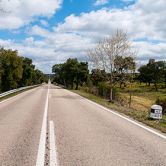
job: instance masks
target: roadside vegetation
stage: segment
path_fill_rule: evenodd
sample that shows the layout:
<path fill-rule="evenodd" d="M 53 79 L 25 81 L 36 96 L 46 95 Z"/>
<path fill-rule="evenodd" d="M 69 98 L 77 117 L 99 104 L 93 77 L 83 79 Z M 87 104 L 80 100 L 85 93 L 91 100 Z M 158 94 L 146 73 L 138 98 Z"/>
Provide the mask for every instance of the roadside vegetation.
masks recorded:
<path fill-rule="evenodd" d="M 87 62 L 80 62 L 76 59 L 68 59 L 65 63 L 61 64 L 55 64 L 52 69 L 54 76 L 52 82 L 63 85 L 65 87 L 72 90 L 77 93 L 83 96 L 107 107 L 115 110 L 125 114 L 137 120 L 162 131 L 166 133 L 166 65 L 166 61 L 155 61 L 154 59 L 150 59 L 148 63 L 136 69 L 137 64 L 135 58 L 136 54 L 132 46 L 127 37 L 127 34 L 122 31 L 117 30 L 117 32 L 111 36 L 102 40 L 97 44 L 95 48 L 88 50 L 88 56 L 90 60 L 94 67 L 89 71 Z M 164 115 L 162 120 L 153 120 L 149 118 L 149 114 L 150 108 L 154 104 L 158 104 L 162 106 Z"/>
<path fill-rule="evenodd" d="M 31 59 L 25 57 L 19 56 L 17 51 L 15 49 L 14 51 L 9 49 L 0 48 L 0 93 L 4 92 L 9 90 L 32 85 L 40 84 L 47 81 L 47 77 L 40 71 L 41 70 L 35 69 L 35 65 L 33 65 L 33 63 Z"/>

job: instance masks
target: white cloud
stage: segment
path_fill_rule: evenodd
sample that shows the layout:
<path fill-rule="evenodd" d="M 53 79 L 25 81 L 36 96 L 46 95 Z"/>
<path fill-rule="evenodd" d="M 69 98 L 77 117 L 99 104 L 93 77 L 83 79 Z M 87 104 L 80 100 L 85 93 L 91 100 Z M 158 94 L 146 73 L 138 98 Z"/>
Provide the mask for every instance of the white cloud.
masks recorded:
<path fill-rule="evenodd" d="M 32 58 L 39 69 L 42 69 L 46 72 L 50 71 L 52 64 L 64 62 L 67 58 L 71 57 L 75 57 L 81 60 L 86 60 L 86 51 L 88 47 L 93 47 L 98 40 L 106 36 L 111 34 L 118 28 L 123 29 L 128 32 L 130 39 L 134 41 L 134 46 L 138 49 L 138 53 L 137 60 L 139 65 L 148 62 L 148 58 L 154 58 L 157 60 L 166 60 L 166 17 L 164 17 L 166 14 L 166 0 L 160 0 L 157 1 L 153 0 L 139 0 L 134 4 L 129 6 L 123 9 L 103 9 L 96 11 L 92 11 L 88 13 L 83 13 L 78 16 L 76 16 L 73 14 L 65 18 L 64 22 L 60 23 L 56 26 L 50 31 L 37 25 L 33 26 L 29 32 L 30 37 L 25 40 L 24 42 L 20 43 L 10 40 L 0 40 L 0 45 L 4 45 L 4 46 L 9 48 L 18 49 L 22 55 Z M 35 36 L 40 36 L 44 39 L 40 40 L 35 40 Z"/>
<path fill-rule="evenodd" d="M 166 2 L 165 0 L 161 0 L 156 2 L 155 0 L 139 0 L 139 1 L 125 9 L 103 9 L 96 11 L 92 11 L 89 13 L 83 13 L 79 16 L 71 15 L 66 18 L 64 23 L 58 25 L 55 29 L 60 32 L 73 31 L 78 33 L 82 33 L 93 36 L 104 35 L 108 35 L 112 33 L 117 28 L 121 28 L 125 30 L 129 33 L 132 38 L 146 38 L 160 40 L 165 40 L 166 36 L 166 17 L 164 17 L 166 14 Z"/>
<path fill-rule="evenodd" d="M 54 33 L 43 41 L 39 40 L 36 40 L 32 37 L 28 38 L 22 43 L 18 43 L 12 40 L 0 40 L 0 45 L 6 48 L 14 49 L 19 50 L 19 54 L 33 59 L 34 62 L 37 67 L 38 68 L 47 73 L 51 72 L 51 68 L 53 64 L 58 63 L 62 63 L 68 59 L 69 58 L 77 58 L 80 60 L 87 60 L 86 51 L 88 47 L 93 47 L 95 43 L 93 43 L 90 39 L 76 35 L 77 34 L 58 34 Z M 163 43 L 155 44 L 144 41 L 140 42 L 134 42 L 133 44 L 137 49 L 138 47 L 139 54 L 136 58 L 138 64 L 136 65 L 139 66 L 148 62 L 149 58 L 153 58 L 157 60 L 166 60 L 166 43 Z"/>
<path fill-rule="evenodd" d="M 89 39 L 76 34 L 72 34 L 49 32 L 46 38 L 46 35 L 44 40 L 36 40 L 32 37 L 26 38 L 23 42 L 19 42 L 19 43 L 13 40 L 0 40 L 0 46 L 7 48 L 19 50 L 19 54 L 33 59 L 34 62 L 37 67 L 38 68 L 47 73 L 51 72 L 51 67 L 56 63 L 62 63 L 68 59 L 69 58 L 77 58 L 80 60 L 86 60 L 86 51 L 87 47 L 93 46 L 91 41 Z M 34 35 L 41 35 L 38 33 Z M 42 29 L 41 26 L 40 29 Z M 42 30 L 45 31 L 45 29 Z"/>
<path fill-rule="evenodd" d="M 161 0 L 156 4 L 149 0 L 146 1 L 140 0 L 138 2 L 124 9 L 103 9 L 96 11 L 92 11 L 89 13 L 83 13 L 79 16 L 71 15 L 67 17 L 63 23 L 58 25 L 54 29 L 56 33 L 74 33 L 79 34 L 84 38 L 89 39 L 91 44 L 83 44 L 90 47 L 95 44 L 95 42 L 104 37 L 112 34 L 118 28 L 122 29 L 128 32 L 130 40 L 136 41 L 135 40 L 140 42 L 134 42 L 134 44 L 138 50 L 137 61 L 141 64 L 147 62 L 149 58 L 154 58 L 158 60 L 166 60 L 166 52 L 165 48 L 166 44 L 166 17 L 160 17 L 166 15 L 166 9 L 165 11 L 166 4 L 166 0 Z"/>
<path fill-rule="evenodd" d="M 29 35 L 35 35 L 43 37 L 46 37 L 50 35 L 50 32 L 43 28 L 37 25 L 36 25 L 32 27 L 29 33 L 31 34 Z"/>
<path fill-rule="evenodd" d="M 62 2 L 62 0 L 1 0 L 0 3 L 0 8 L 4 10 L 0 10 L 0 29 L 16 29 L 29 23 L 34 20 L 35 20 L 35 18 L 41 16 L 45 17 L 49 17 L 53 16 L 56 12 L 61 6 Z"/>
<path fill-rule="evenodd" d="M 93 4 L 96 6 L 104 5 L 108 3 L 109 0 L 95 0 L 97 1 Z"/>

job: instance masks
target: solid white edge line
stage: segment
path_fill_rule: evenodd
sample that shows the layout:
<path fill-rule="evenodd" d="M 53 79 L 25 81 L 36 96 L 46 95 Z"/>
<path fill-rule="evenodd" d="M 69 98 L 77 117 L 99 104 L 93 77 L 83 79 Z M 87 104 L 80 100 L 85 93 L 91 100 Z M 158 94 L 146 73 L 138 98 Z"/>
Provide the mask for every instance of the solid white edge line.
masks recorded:
<path fill-rule="evenodd" d="M 54 127 L 54 122 L 52 121 L 50 121 L 50 129 L 49 127 L 50 131 L 50 166 L 58 166 L 57 153 L 56 143 L 56 139 Z"/>
<path fill-rule="evenodd" d="M 164 134 L 162 134 L 157 131 L 154 131 L 156 130 L 142 124 L 140 124 L 141 122 L 140 123 L 127 117 L 126 118 L 124 114 L 124 116 L 117 112 L 113 110 L 107 108 L 93 101 L 91 101 L 91 100 L 84 97 L 76 93 L 69 91 L 65 89 L 67 91 L 71 93 L 76 94 L 82 97 L 82 99 L 83 99 L 89 102 L 90 103 L 91 103 L 101 108 L 106 111 L 111 113 L 123 119 L 124 119 L 129 122 L 149 132 L 160 137 L 161 138 L 166 140 L 166 135 Z"/>
<path fill-rule="evenodd" d="M 49 88 L 49 84 L 48 87 L 47 93 L 45 106 L 42 125 L 40 136 L 39 146 L 38 151 L 36 163 L 36 166 L 44 166 L 45 160 L 45 150 L 46 140 L 47 124 L 47 120 L 48 104 Z"/>
<path fill-rule="evenodd" d="M 166 136 L 154 130 L 149 127 L 143 126 L 145 125 L 140 124 L 137 122 L 122 115 L 118 113 L 103 106 L 97 103 L 95 103 L 95 102 L 83 97 L 83 99 L 84 99 L 89 102 L 105 110 L 106 111 L 111 113 L 121 118 L 126 120 L 131 123 L 136 125 L 137 126 L 141 127 L 139 128 L 143 128 L 143 129 L 148 131 L 166 140 Z"/>

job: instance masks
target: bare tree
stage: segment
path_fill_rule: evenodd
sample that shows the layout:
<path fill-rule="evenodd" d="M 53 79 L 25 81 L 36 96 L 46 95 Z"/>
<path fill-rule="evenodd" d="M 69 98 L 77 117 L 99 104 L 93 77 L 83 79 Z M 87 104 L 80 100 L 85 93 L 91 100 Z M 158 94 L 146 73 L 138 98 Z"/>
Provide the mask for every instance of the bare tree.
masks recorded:
<path fill-rule="evenodd" d="M 115 59 L 118 57 L 124 57 L 122 58 L 128 57 L 132 57 L 136 54 L 135 53 L 132 49 L 131 43 L 129 41 L 127 35 L 128 34 L 121 30 L 117 30 L 113 35 L 107 38 L 104 38 L 102 41 L 98 42 L 95 48 L 89 50 L 88 53 L 90 60 L 93 64 L 95 68 L 103 69 L 107 72 L 109 73 L 110 77 L 110 101 L 114 100 L 113 99 L 113 89 L 115 85 L 116 81 L 115 77 L 116 73 Z"/>

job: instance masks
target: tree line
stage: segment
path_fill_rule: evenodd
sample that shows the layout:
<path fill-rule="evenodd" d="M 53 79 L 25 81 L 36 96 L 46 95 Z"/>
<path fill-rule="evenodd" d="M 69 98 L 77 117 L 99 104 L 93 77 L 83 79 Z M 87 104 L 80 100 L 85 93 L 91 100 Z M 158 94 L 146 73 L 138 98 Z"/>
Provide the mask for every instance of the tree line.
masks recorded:
<path fill-rule="evenodd" d="M 88 62 L 80 62 L 76 59 L 68 59 L 65 63 L 61 64 L 55 64 L 52 69 L 52 72 L 55 73 L 54 81 L 67 87 L 68 88 L 73 88 L 78 89 L 78 86 L 81 86 L 85 84 L 89 86 L 90 84 L 97 87 L 101 86 L 105 88 L 109 91 L 109 98 L 111 102 L 114 96 L 114 92 L 118 86 L 121 88 L 125 88 L 129 84 L 135 81 L 142 83 L 142 82 L 150 84 L 154 84 L 156 91 L 158 90 L 158 84 L 165 82 L 166 87 L 166 61 L 161 61 L 155 62 L 155 60 L 150 59 L 149 63 L 140 67 L 137 73 L 136 66 L 136 59 L 135 61 L 136 52 L 133 48 L 132 44 L 129 40 L 126 33 L 118 29 L 113 35 L 98 42 L 95 48 L 88 50 L 88 54 L 89 60 L 93 65 L 93 69 L 89 72 L 88 67 Z"/>
<path fill-rule="evenodd" d="M 88 63 L 86 62 L 78 62 L 78 60 L 76 59 L 71 59 L 69 58 L 65 63 L 61 64 L 55 64 L 52 68 L 52 72 L 55 73 L 54 82 L 56 82 L 65 86 L 68 88 L 69 88 L 73 89 L 75 85 L 75 89 L 78 89 L 79 84 L 80 85 L 82 86 L 84 82 L 87 82 L 89 72 L 88 67 Z"/>
<path fill-rule="evenodd" d="M 91 82 L 95 85 L 97 85 L 101 81 L 107 81 L 109 85 L 110 93 L 110 100 L 113 100 L 113 90 L 118 83 L 121 87 L 126 85 L 128 81 L 131 81 L 136 66 L 134 56 L 134 52 L 132 51 L 130 42 L 129 42 L 126 34 L 121 31 L 117 30 L 116 34 L 113 34 L 113 36 L 104 39 L 97 43 L 96 47 L 94 49 L 88 50 L 89 60 L 93 63 L 94 67 L 90 74 L 89 75 L 88 68 L 88 63 L 82 62 L 78 62 L 77 59 L 69 59 L 63 64 L 58 64 L 53 66 L 53 70 L 52 70 L 55 74 L 55 81 L 61 83 L 66 86 L 71 85 L 71 89 L 76 83 L 76 90 L 78 87 L 78 85 L 83 85 L 86 81 Z"/>
<path fill-rule="evenodd" d="M 126 87 L 128 82 L 132 81 L 134 77 L 134 73 L 128 72 L 126 71 L 130 69 L 135 69 L 135 64 L 134 59 L 127 57 L 123 58 L 119 56 L 115 59 L 115 64 L 114 68 L 117 70 L 113 73 L 113 77 L 111 77 L 109 73 L 104 70 L 98 69 L 92 69 L 90 72 L 88 69 L 88 62 L 80 62 L 76 59 L 72 59 L 70 58 L 65 62 L 60 64 L 56 64 L 52 67 L 52 71 L 54 74 L 53 82 L 63 85 L 68 88 L 73 89 L 73 88 L 78 89 L 78 86 L 82 86 L 86 84 L 93 84 L 94 86 L 98 86 L 101 82 L 105 82 L 110 83 L 110 79 L 113 78 L 112 84 L 115 86 L 116 85 L 121 87 L 119 88 Z"/>
<path fill-rule="evenodd" d="M 15 50 L 0 48 L 0 92 L 4 92 L 9 90 L 21 87 L 33 85 L 40 84 L 43 82 L 47 81 L 47 80 L 46 76 L 40 71 L 41 70 L 35 69 L 35 65 L 33 65 L 32 59 L 25 57 L 19 56 L 17 50 Z"/>
<path fill-rule="evenodd" d="M 123 91 L 128 86 L 133 83 L 146 83 L 149 87 L 152 83 L 155 90 L 158 91 L 159 86 L 165 88 L 166 88 L 166 61 L 157 61 L 150 59 L 146 65 L 142 65 L 138 70 L 140 72 L 134 72 L 136 63 L 133 58 L 128 61 L 128 57 L 123 58 L 121 57 L 116 57 L 115 60 L 115 67 L 114 65 L 115 70 L 111 78 L 110 73 L 105 71 L 106 70 L 96 68 L 89 71 L 87 62 L 80 62 L 76 59 L 69 59 L 65 62 L 60 64 L 56 64 L 52 67 L 52 71 L 54 74 L 52 82 L 62 85 L 70 89 L 78 89 L 78 87 L 82 87 L 86 91 L 105 98 L 109 99 L 109 101 L 115 101 L 120 102 L 122 105 L 124 101 L 119 97 L 118 92 L 119 90 Z M 110 85 L 110 79 L 113 78 L 112 85 Z M 132 91 L 129 91 L 130 96 Z M 122 59 L 123 63 L 120 63 Z M 160 105 L 164 105 L 161 102 Z M 112 96 L 110 96 L 110 91 L 111 93 Z M 127 61 L 127 63 L 124 62 Z"/>
<path fill-rule="evenodd" d="M 149 85 L 154 84 L 154 86 L 157 92 L 158 90 L 158 84 L 160 83 L 164 83 L 166 88 L 166 61 L 155 61 L 155 59 L 151 59 L 148 61 L 150 62 L 145 65 L 141 66 L 138 70 L 139 71 L 138 80 L 141 82 L 139 83 L 143 82 Z"/>

